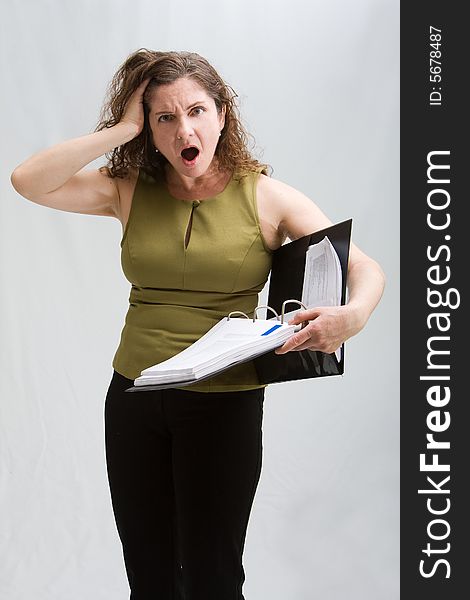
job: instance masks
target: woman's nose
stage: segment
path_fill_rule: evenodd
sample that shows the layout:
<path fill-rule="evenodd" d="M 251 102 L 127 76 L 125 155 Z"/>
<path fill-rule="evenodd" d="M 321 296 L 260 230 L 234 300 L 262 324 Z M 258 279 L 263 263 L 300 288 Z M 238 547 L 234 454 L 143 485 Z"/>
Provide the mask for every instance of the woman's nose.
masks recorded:
<path fill-rule="evenodd" d="M 178 121 L 177 132 L 177 137 L 181 139 L 186 140 L 191 134 L 192 136 L 193 130 L 190 121 L 187 117 L 183 117 Z"/>

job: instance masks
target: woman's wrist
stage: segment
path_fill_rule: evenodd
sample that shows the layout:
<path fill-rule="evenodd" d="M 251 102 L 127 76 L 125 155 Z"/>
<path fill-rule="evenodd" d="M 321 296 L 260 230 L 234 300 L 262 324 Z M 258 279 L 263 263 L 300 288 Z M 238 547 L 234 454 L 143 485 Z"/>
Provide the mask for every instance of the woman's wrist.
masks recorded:
<path fill-rule="evenodd" d="M 123 136 L 123 141 L 117 144 L 116 147 L 124 144 L 130 141 L 139 135 L 140 130 L 137 124 L 131 122 L 125 121 L 121 121 L 111 128 L 112 129 L 120 132 L 120 136 Z"/>
<path fill-rule="evenodd" d="M 367 322 L 370 314 L 364 304 L 353 301 L 349 301 L 344 307 L 348 314 L 349 324 L 349 328 L 354 332 L 350 335 L 355 335 L 363 329 Z"/>

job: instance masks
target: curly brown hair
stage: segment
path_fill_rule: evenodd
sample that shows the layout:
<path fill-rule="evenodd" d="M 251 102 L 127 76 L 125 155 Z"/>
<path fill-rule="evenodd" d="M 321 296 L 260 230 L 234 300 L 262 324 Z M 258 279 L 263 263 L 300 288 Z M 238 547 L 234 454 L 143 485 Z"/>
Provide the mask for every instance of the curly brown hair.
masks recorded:
<path fill-rule="evenodd" d="M 157 86 L 171 83 L 182 77 L 194 79 L 213 99 L 219 114 L 225 106 L 225 124 L 215 151 L 218 161 L 218 168 L 236 173 L 258 170 L 266 174 L 271 167 L 255 159 L 248 149 L 248 139 L 253 137 L 247 133 L 240 120 L 238 108 L 235 101 L 237 95 L 233 89 L 225 83 L 217 72 L 206 59 L 196 53 L 171 51 L 167 52 L 154 51 L 142 48 L 128 56 L 115 74 L 108 87 L 107 98 L 100 113 L 100 119 L 95 131 L 115 126 L 121 120 L 130 97 L 143 80 L 151 77 L 143 97 L 145 122 L 141 133 L 130 141 L 116 148 L 106 155 L 108 162 L 107 166 L 102 168 L 112 177 L 127 177 L 129 167 L 139 168 L 153 177 L 163 176 L 167 159 L 160 153 L 155 152 L 148 119 L 149 104 L 153 91 Z"/>

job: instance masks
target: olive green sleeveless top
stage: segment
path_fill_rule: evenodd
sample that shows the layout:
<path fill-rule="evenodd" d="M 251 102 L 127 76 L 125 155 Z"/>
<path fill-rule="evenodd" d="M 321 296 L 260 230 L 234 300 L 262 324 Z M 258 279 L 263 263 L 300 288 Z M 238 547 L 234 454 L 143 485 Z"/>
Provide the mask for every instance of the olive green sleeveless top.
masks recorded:
<path fill-rule="evenodd" d="M 146 368 L 167 359 L 189 346 L 231 311 L 239 310 L 251 315 L 258 302 L 258 295 L 267 280 L 271 265 L 271 252 L 265 244 L 261 233 L 256 202 L 256 184 L 260 170 L 230 180 L 225 189 L 217 195 L 199 202 L 180 200 L 171 196 L 164 182 L 152 178 L 141 171 L 137 181 L 128 222 L 121 243 L 121 261 L 124 274 L 132 285 L 129 300 L 129 306 L 119 346 L 113 361 L 114 370 L 128 378 L 135 379 Z M 219 375 L 183 389 L 202 391 L 225 391 L 246 390 L 260 387 L 252 361 L 233 367 Z"/>

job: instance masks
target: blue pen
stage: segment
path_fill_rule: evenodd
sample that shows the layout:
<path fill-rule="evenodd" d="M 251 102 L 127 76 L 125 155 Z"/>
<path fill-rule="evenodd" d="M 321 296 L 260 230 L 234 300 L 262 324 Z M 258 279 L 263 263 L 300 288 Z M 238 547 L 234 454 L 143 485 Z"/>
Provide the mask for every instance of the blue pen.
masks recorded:
<path fill-rule="evenodd" d="M 281 324 L 276 324 L 278 325 L 275 325 L 268 330 L 262 334 L 260 335 L 264 336 L 268 335 L 280 327 L 281 327 Z"/>

